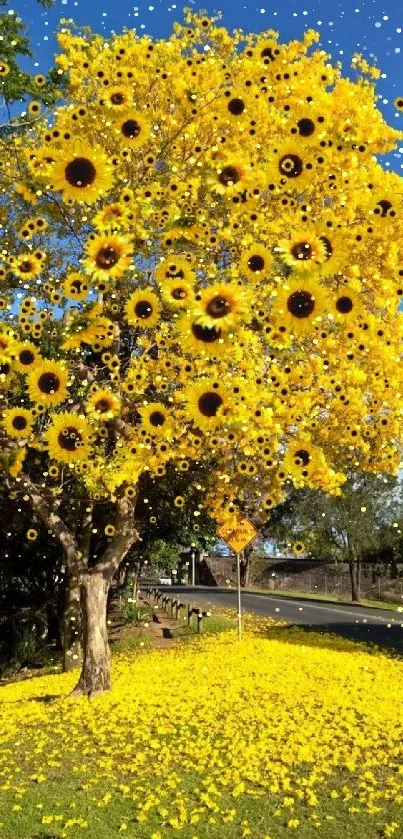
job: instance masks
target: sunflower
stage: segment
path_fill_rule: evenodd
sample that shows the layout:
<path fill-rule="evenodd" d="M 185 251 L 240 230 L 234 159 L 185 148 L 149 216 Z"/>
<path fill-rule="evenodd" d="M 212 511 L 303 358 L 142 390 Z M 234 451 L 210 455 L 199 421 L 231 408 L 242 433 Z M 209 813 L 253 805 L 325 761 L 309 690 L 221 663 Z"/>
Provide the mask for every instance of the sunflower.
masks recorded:
<path fill-rule="evenodd" d="M 308 477 L 310 473 L 318 464 L 318 456 L 317 451 L 310 441 L 308 437 L 304 436 L 299 439 L 294 441 L 288 445 L 285 457 L 284 456 L 283 467 L 284 471 L 291 476 L 304 477 Z"/>
<path fill-rule="evenodd" d="M 325 247 L 325 259 L 317 267 L 318 274 L 322 277 L 330 276 L 335 274 L 346 265 L 351 258 L 351 255 L 354 251 L 357 243 L 353 240 L 348 230 L 344 229 L 334 230 L 319 224 L 315 226 L 316 233 Z"/>
<path fill-rule="evenodd" d="M 113 86 L 107 91 L 105 96 L 100 99 L 100 105 L 106 106 L 112 110 L 126 111 L 132 104 L 132 98 L 128 88 L 124 86 Z"/>
<path fill-rule="evenodd" d="M 113 525 L 109 524 L 105 526 L 104 531 L 104 532 L 107 537 L 112 537 L 115 535 L 116 531 L 115 527 Z"/>
<path fill-rule="evenodd" d="M 44 359 L 30 371 L 27 378 L 28 391 L 31 400 L 42 404 L 46 407 L 52 407 L 60 404 L 66 399 L 68 391 L 67 392 L 68 373 L 66 369 L 60 362 Z"/>
<path fill-rule="evenodd" d="M 175 255 L 163 260 L 155 270 L 155 277 L 158 283 L 164 288 L 167 281 L 171 281 L 173 279 L 180 279 L 187 283 L 194 283 L 196 279 L 196 276 L 189 262 L 186 258 Z"/>
<path fill-rule="evenodd" d="M 0 77 L 4 77 L 9 74 L 10 70 L 10 68 L 9 64 L 5 61 L 4 60 L 0 60 Z"/>
<path fill-rule="evenodd" d="M 358 294 L 353 289 L 346 287 L 342 287 L 334 297 L 332 313 L 337 322 L 345 323 L 357 318 L 358 314 L 362 311 Z"/>
<path fill-rule="evenodd" d="M 27 531 L 26 535 L 28 540 L 30 541 L 34 541 L 37 539 L 38 533 L 35 528 L 31 528 Z"/>
<path fill-rule="evenodd" d="M 36 194 L 23 183 L 18 182 L 14 184 L 14 189 L 24 200 L 33 205 L 38 202 L 38 198 Z"/>
<path fill-rule="evenodd" d="M 184 395 L 188 415 L 193 420 L 196 427 L 202 431 L 208 431 L 216 429 L 225 422 L 225 417 L 230 409 L 230 403 L 229 398 L 224 388 L 216 381 L 205 379 L 191 385 L 185 390 Z"/>
<path fill-rule="evenodd" d="M 17 257 L 9 257 L 9 264 L 12 271 L 15 275 L 21 279 L 29 280 L 34 278 L 40 274 L 43 269 L 43 261 L 38 258 L 34 253 L 25 253 L 20 255 Z"/>
<path fill-rule="evenodd" d="M 109 190 L 113 183 L 113 169 L 102 149 L 95 149 L 90 143 L 83 141 L 75 141 L 52 152 L 55 159 L 52 169 L 51 178 L 53 189 L 62 191 L 63 199 L 93 203 L 103 194 Z"/>
<path fill-rule="evenodd" d="M 123 236 L 111 234 L 93 236 L 87 241 L 85 250 L 88 257 L 84 260 L 85 268 L 93 277 L 96 282 L 101 284 L 121 277 L 130 265 L 133 251 L 133 247 L 129 240 Z"/>
<path fill-rule="evenodd" d="M 160 436 L 172 432 L 172 420 L 167 408 L 163 403 L 157 402 L 152 402 L 138 409 L 141 416 L 143 425 L 149 434 Z"/>
<path fill-rule="evenodd" d="M 298 190 L 305 185 L 312 177 L 312 173 L 313 165 L 306 149 L 301 150 L 299 142 L 289 142 L 282 145 L 274 151 L 269 160 L 266 171 L 268 183 L 274 185 Z"/>
<path fill-rule="evenodd" d="M 118 202 L 115 202 L 104 207 L 100 210 L 98 212 L 92 220 L 95 227 L 102 232 L 106 232 L 112 229 L 127 229 L 132 218 L 129 208 L 123 204 Z"/>
<path fill-rule="evenodd" d="M 242 251 L 239 267 L 240 272 L 245 276 L 256 281 L 265 276 L 271 271 L 273 259 L 270 251 L 264 246 L 259 244 L 255 244 Z"/>
<path fill-rule="evenodd" d="M 139 112 L 128 112 L 123 115 L 119 121 L 115 123 L 115 128 L 118 140 L 124 146 L 128 148 L 137 148 L 146 143 L 150 133 L 150 125 Z"/>
<path fill-rule="evenodd" d="M 31 411 L 23 408 L 12 408 L 4 411 L 3 415 L 4 423 L 4 427 L 8 435 L 15 438 L 26 438 L 30 436 L 32 429 L 32 423 L 33 419 Z"/>
<path fill-rule="evenodd" d="M 304 543 L 301 541 L 298 541 L 294 542 L 291 549 L 292 551 L 295 555 L 299 555 L 305 553 L 306 549 Z"/>
<path fill-rule="evenodd" d="M 312 271 L 327 260 L 328 255 L 325 243 L 321 237 L 317 235 L 314 231 L 307 229 L 292 234 L 289 238 L 280 240 L 275 249 L 284 263 L 300 274 L 313 272 Z"/>
<path fill-rule="evenodd" d="M 82 416 L 72 413 L 64 412 L 53 416 L 53 422 L 47 429 L 44 436 L 46 440 L 49 453 L 52 458 L 60 462 L 70 464 L 79 461 L 86 460 L 90 452 L 90 438 L 89 429 L 86 420 Z"/>
<path fill-rule="evenodd" d="M 25 373 L 41 360 L 41 355 L 36 345 L 30 342 L 18 343 L 16 350 L 15 367 L 19 372 Z"/>
<path fill-rule="evenodd" d="M 177 308 L 188 308 L 194 300 L 194 290 L 192 285 L 179 278 L 175 279 L 167 280 L 161 285 L 161 293 L 164 300 L 170 306 Z"/>
<path fill-rule="evenodd" d="M 120 411 L 120 400 L 113 392 L 107 389 L 95 389 L 87 401 L 86 409 L 88 413 L 94 413 L 104 419 L 110 419 L 118 415 Z"/>
<path fill-rule="evenodd" d="M 70 272 L 64 280 L 62 287 L 65 295 L 70 299 L 78 301 L 85 300 L 89 293 L 90 286 L 87 278 L 77 272 Z"/>
<path fill-rule="evenodd" d="M 216 284 L 205 289 L 200 294 L 196 295 L 196 299 L 191 311 L 197 323 L 204 327 L 210 328 L 218 326 L 224 332 L 235 327 L 246 310 L 245 302 L 242 290 L 239 286 L 232 285 Z"/>
<path fill-rule="evenodd" d="M 248 181 L 248 165 L 237 155 L 228 153 L 222 157 L 217 157 L 216 161 L 211 160 L 209 170 L 205 181 L 214 193 L 230 198 L 246 189 Z"/>
<path fill-rule="evenodd" d="M 117 324 L 105 317 L 98 317 L 89 323 L 89 326 L 76 336 L 83 342 L 88 343 L 97 352 L 112 345 L 119 333 L 119 328 Z M 110 367 L 111 370 L 117 367 L 114 364 L 114 368 Z"/>
<path fill-rule="evenodd" d="M 130 326 L 137 328 L 149 328 L 155 326 L 159 319 L 161 308 L 160 300 L 152 289 L 147 288 L 134 292 L 129 298 L 125 307 L 126 319 Z"/>
<path fill-rule="evenodd" d="M 27 111 L 29 116 L 39 116 L 41 112 L 41 103 L 35 100 L 32 100 L 28 105 Z"/>
<path fill-rule="evenodd" d="M 204 326 L 197 322 L 197 318 L 191 317 L 184 315 L 177 321 L 176 327 L 178 331 L 180 343 L 184 351 L 199 353 L 209 357 L 222 355 L 228 350 L 228 343 L 225 342 L 225 335 L 219 327 L 215 325 L 211 327 Z"/>
<path fill-rule="evenodd" d="M 296 336 L 308 334 L 316 323 L 328 313 L 330 307 L 325 291 L 315 279 L 308 275 L 285 283 L 276 296 L 272 311 L 272 318 L 275 324 L 282 323 L 285 327 L 289 327 Z"/>
<path fill-rule="evenodd" d="M 10 475 L 16 479 L 20 473 L 22 469 L 23 465 L 27 452 L 27 447 L 20 447 L 13 452 L 13 461 L 8 470 Z"/>

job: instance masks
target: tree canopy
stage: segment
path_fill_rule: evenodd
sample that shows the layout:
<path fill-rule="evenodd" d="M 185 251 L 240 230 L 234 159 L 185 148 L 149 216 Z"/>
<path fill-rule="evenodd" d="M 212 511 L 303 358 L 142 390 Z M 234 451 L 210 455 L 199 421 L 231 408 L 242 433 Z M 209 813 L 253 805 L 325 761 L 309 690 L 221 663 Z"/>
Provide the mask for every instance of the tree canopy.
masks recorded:
<path fill-rule="evenodd" d="M 28 503 L 63 547 L 69 569 L 86 590 L 87 608 L 96 587 L 98 604 L 125 554 L 137 539 L 133 511 L 143 473 L 157 481 L 169 468 L 192 475 L 193 464 L 209 463 L 200 487 L 211 515 L 221 522 L 243 499 L 262 516 L 282 500 L 287 483 L 340 495 L 349 468 L 396 473 L 402 454 L 402 316 L 397 307 L 403 291 L 401 177 L 384 170 L 376 157 L 395 148 L 402 135 L 387 125 L 377 107 L 371 67 L 356 56 L 357 80 L 348 80 L 317 44 L 318 34 L 307 30 L 302 40 L 282 44 L 274 30 L 259 34 L 231 33 L 204 15 L 187 11 L 185 24 L 175 24 L 171 38 L 156 41 L 128 30 L 109 39 L 66 25 L 57 35 L 61 51 L 55 61 L 64 83 L 63 101 L 44 114 L 28 107 L 30 133 L 3 139 L 0 209 L 3 218 L 0 313 L 2 428 L 2 462 L 5 484 Z M 110 514 L 105 549 L 90 556 L 93 508 L 105 504 Z M 100 668 L 92 688 L 107 685 Z"/>

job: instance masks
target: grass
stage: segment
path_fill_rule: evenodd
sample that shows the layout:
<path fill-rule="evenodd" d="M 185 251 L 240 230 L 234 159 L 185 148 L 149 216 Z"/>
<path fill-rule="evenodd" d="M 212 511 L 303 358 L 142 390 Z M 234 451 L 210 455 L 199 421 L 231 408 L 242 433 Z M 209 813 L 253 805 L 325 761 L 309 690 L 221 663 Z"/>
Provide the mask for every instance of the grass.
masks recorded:
<path fill-rule="evenodd" d="M 349 599 L 334 595 L 328 595 L 312 593 L 307 593 L 302 591 L 292 590 L 271 590 L 256 588 L 249 588 L 244 590 L 247 593 L 263 594 L 269 596 L 275 596 L 314 600 L 324 602 L 329 602 L 342 603 L 354 606 L 383 609 L 393 611 L 397 611 L 399 608 L 398 604 L 393 604 L 389 602 L 362 599 L 359 603 L 354 602 Z M 403 607 L 403 598 L 402 605 Z"/>
<path fill-rule="evenodd" d="M 204 634 L 195 636 L 193 627 L 178 627 L 173 636 L 184 641 L 160 652 L 147 647 L 146 634 L 129 636 L 113 644 L 113 691 L 91 701 L 66 698 L 77 674 L 48 675 L 11 684 L 0 693 L 0 786 L 2 798 L 0 837 L 7 839 L 51 839 L 57 837 L 109 839 L 123 835 L 135 839 L 201 839 L 284 839 L 293 835 L 306 839 L 384 839 L 401 836 L 403 823 L 403 709 L 399 700 L 403 661 L 347 639 L 304 632 L 303 628 L 244 614 L 244 641 L 237 643 L 235 610 L 227 609 L 204 620 Z"/>

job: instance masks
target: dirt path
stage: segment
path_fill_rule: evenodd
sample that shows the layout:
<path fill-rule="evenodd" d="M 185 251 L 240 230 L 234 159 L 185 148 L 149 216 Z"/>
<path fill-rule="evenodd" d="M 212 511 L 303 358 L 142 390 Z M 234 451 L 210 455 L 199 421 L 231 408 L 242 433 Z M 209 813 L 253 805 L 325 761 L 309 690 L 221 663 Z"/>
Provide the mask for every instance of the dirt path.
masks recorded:
<path fill-rule="evenodd" d="M 109 637 L 111 642 L 127 639 L 131 637 L 138 637 L 143 635 L 152 640 L 152 646 L 159 649 L 169 649 L 178 642 L 180 635 L 180 631 L 182 624 L 171 617 L 162 609 L 157 607 L 144 595 L 140 594 L 138 598 L 139 603 L 150 606 L 153 610 L 153 616 L 150 621 L 137 626 L 125 624 L 119 617 L 119 607 L 117 601 L 112 602 L 109 617 L 111 623 L 109 631 Z M 176 630 L 175 637 L 173 635 L 173 630 Z"/>

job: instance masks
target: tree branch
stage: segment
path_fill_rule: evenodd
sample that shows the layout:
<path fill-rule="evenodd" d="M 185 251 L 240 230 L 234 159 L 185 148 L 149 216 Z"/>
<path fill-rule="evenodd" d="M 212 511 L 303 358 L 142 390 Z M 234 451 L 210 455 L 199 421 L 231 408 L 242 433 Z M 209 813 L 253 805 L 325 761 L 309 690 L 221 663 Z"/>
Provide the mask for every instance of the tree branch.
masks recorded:
<path fill-rule="evenodd" d="M 133 501 L 123 496 L 117 500 L 117 514 L 115 524 L 116 532 L 100 559 L 90 572 L 94 574 L 101 573 L 107 581 L 111 581 L 122 560 L 132 545 L 138 538 L 138 533 L 134 524 L 134 506 Z"/>

